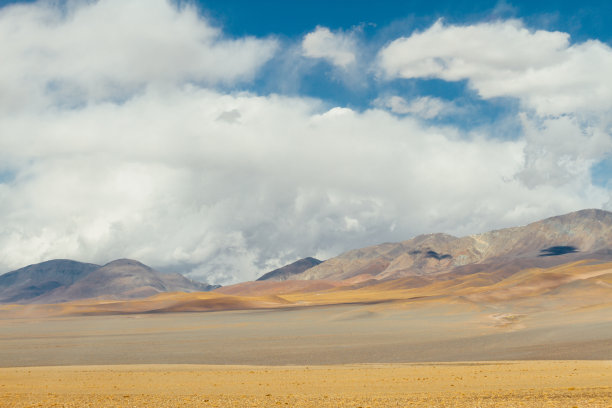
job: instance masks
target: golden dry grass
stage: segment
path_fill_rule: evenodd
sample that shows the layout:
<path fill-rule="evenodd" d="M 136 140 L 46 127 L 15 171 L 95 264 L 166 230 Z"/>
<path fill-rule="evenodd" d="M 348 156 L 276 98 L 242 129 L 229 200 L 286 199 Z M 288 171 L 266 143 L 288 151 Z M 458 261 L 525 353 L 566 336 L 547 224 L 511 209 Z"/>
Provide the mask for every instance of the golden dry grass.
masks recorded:
<path fill-rule="evenodd" d="M 4 407 L 215 407 L 270 407 L 279 406 L 302 407 L 428 407 L 436 406 L 467 407 L 612 407 L 612 361 L 522 361 L 518 362 L 360 365 L 296 367 L 162 365 L 36 367 L 0 369 L 0 404 Z"/>

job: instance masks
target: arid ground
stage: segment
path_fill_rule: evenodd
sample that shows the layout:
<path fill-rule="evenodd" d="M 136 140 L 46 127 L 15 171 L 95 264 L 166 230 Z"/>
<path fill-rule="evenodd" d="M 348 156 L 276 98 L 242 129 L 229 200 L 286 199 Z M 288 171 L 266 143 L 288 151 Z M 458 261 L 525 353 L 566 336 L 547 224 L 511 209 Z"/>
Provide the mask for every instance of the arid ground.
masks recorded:
<path fill-rule="evenodd" d="M 270 295 L 256 285 L 229 289 L 245 291 L 249 294 L 225 293 L 161 294 L 147 299 L 124 301 L 95 300 L 49 305 L 7 305 L 0 307 L 0 395 L 3 406 L 220 406 L 364 407 L 459 406 L 612 407 L 612 304 L 610 300 L 610 265 L 581 263 L 560 268 L 525 271 L 500 282 L 485 282 L 478 276 L 463 277 L 419 288 L 401 288 L 401 280 L 391 288 L 373 286 L 352 290 L 338 289 L 314 290 Z"/>
<path fill-rule="evenodd" d="M 427 304 L 410 306 L 384 303 L 360 305 L 342 305 L 283 309 L 207 312 L 56 317 L 17 319 L 0 319 L 0 366 L 8 367 L 52 365 L 150 364 L 322 365 L 329 364 L 429 362 L 434 361 L 496 361 L 500 360 L 585 359 L 612 360 L 612 312 L 610 308 L 600 308 L 572 313 L 546 311 L 514 314 L 505 309 L 482 309 L 460 304 Z"/>
<path fill-rule="evenodd" d="M 135 407 L 216 407 L 404 407 L 408 406 L 523 407 L 612 407 L 612 347 L 609 309 L 597 309 L 577 314 L 542 312 L 518 316 L 459 305 L 402 305 L 382 303 L 282 309 L 208 312 L 0 319 L 0 398 L 2 407 Z"/>
<path fill-rule="evenodd" d="M 10 368 L 0 369 L 0 394 L 3 406 L 18 407 L 54 406 L 71 407 L 268 407 L 280 406 L 301 407 L 427 407 L 438 406 L 467 407 L 612 407 L 612 363 L 597 361 L 533 361 L 529 362 L 498 362 L 427 364 L 393 364 L 271 367 L 265 366 L 133 365 Z"/>

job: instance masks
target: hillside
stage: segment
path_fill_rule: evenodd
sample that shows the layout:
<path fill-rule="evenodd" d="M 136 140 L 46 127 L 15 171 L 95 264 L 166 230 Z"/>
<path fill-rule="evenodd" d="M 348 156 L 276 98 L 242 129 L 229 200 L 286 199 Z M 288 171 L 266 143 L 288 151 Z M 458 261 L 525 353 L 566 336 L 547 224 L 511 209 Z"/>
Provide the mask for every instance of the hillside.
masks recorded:
<path fill-rule="evenodd" d="M 0 303 L 20 303 L 27 302 L 61 287 L 67 287 L 85 277 L 90 273 L 101 267 L 98 265 L 63 259 L 52 260 L 29 266 L 1 275 L 0 276 Z"/>
<path fill-rule="evenodd" d="M 367 280 L 371 279 L 382 280 L 445 273 L 461 268 L 467 273 L 470 269 L 475 270 L 491 269 L 510 264 L 545 267 L 577 260 L 591 258 L 606 260 L 612 260 L 612 212 L 590 209 L 550 218 L 521 227 L 508 228 L 459 238 L 445 234 L 431 234 L 418 236 L 409 240 L 397 243 L 387 243 L 349 251 L 307 270 L 302 273 L 293 275 L 287 279 L 312 280 L 330 280 L 339 281 L 349 279 Z"/>
<path fill-rule="evenodd" d="M 93 298 L 120 299 L 141 298 L 164 292 L 189 292 L 208 291 L 219 287 L 190 280 L 179 274 L 163 274 L 137 261 L 125 259 L 113 261 L 103 266 L 67 260 L 53 260 L 29 266 L 0 276 L 0 303 L 54 303 Z"/>
<path fill-rule="evenodd" d="M 299 260 L 290 264 L 274 270 L 263 275 L 256 281 L 267 281 L 265 280 L 281 281 L 289 279 L 291 276 L 299 274 L 304 272 L 309 269 L 322 263 L 323 262 L 313 257 L 308 257 Z"/>

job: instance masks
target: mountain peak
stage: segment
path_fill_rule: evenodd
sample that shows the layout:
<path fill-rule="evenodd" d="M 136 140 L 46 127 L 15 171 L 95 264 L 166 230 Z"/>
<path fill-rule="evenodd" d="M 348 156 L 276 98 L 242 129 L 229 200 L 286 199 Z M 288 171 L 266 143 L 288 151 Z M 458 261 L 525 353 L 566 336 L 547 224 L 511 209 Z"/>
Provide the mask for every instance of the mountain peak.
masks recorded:
<path fill-rule="evenodd" d="M 257 281 L 272 280 L 277 281 L 281 281 L 286 280 L 292 276 L 303 272 L 322 263 L 322 261 L 312 257 L 307 257 L 267 273 L 257 279 Z"/>
<path fill-rule="evenodd" d="M 100 267 L 99 265 L 84 263 L 66 259 L 55 259 L 36 264 L 29 265 L 20 269 L 0 275 L 0 303 L 27 302 L 57 288 L 71 285 L 87 276 Z"/>
<path fill-rule="evenodd" d="M 102 266 L 67 260 L 54 260 L 32 265 L 0 276 L 0 303 L 54 303 L 91 298 L 121 299 L 145 297 L 162 292 L 183 292 L 208 291 L 218 287 L 190 280 L 179 274 L 163 274 L 133 259 L 117 259 Z"/>
<path fill-rule="evenodd" d="M 122 258 L 110 262 L 104 265 L 103 267 L 122 267 L 127 266 L 138 267 L 142 267 L 147 269 L 151 269 L 150 267 L 138 261 L 131 259 L 126 258 Z"/>

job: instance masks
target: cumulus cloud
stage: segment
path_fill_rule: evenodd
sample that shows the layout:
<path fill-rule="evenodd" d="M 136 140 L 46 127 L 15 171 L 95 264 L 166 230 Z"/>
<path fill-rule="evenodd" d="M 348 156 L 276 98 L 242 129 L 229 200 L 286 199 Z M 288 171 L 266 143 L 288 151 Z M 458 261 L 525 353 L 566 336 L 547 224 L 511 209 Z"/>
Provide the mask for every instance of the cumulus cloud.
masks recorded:
<path fill-rule="evenodd" d="M 0 10 L 0 36 L 3 45 L 0 49 L 0 109 L 12 113 L 25 106 L 30 109 L 34 104 L 47 105 L 54 102 L 74 106 L 94 100 L 122 100 L 147 85 L 170 86 L 182 83 L 193 82 L 211 84 L 251 79 L 261 65 L 271 58 L 277 47 L 275 40 L 250 38 L 224 39 L 221 31 L 199 17 L 196 9 L 188 5 L 176 6 L 165 0 L 102 0 L 96 2 L 82 1 L 68 2 L 61 8 L 54 2 L 42 2 L 10 6 Z"/>
<path fill-rule="evenodd" d="M 438 78 L 448 81 L 467 80 L 469 85 L 483 98 L 509 97 L 518 99 L 521 104 L 521 118 L 527 143 L 525 150 L 526 168 L 518 175 L 527 185 L 550 184 L 558 185 L 586 175 L 590 166 L 612 152 L 612 139 L 610 130 L 612 106 L 612 77 L 607 73 L 612 71 L 612 50 L 608 45 L 596 40 L 572 45 L 566 33 L 527 29 L 519 19 L 462 26 L 446 25 L 440 20 L 427 30 L 397 39 L 379 52 L 379 66 L 386 78 Z"/>
<path fill-rule="evenodd" d="M 542 184 L 556 186 L 568 183 L 577 182 L 588 184 L 591 176 L 590 169 L 593 164 L 603 158 L 612 151 L 612 137 L 609 129 L 602 125 L 602 120 L 587 121 L 576 115 L 565 115 L 558 117 L 535 117 L 522 113 L 521 117 L 524 131 L 524 137 L 527 143 L 525 150 L 525 168 L 517 174 L 525 184 L 531 186 Z"/>
<path fill-rule="evenodd" d="M 612 49 L 601 41 L 593 40 L 578 44 L 571 44 L 567 33 L 527 29 L 519 19 L 463 26 L 445 25 L 441 20 L 425 31 L 395 40 L 380 52 L 380 67 L 387 78 L 438 78 L 450 81 L 468 80 L 470 85 L 484 98 L 513 96 L 520 99 L 524 105 L 542 115 L 558 115 L 572 113 L 578 110 L 599 111 L 612 109 L 612 79 L 608 74 L 612 69 Z"/>
<path fill-rule="evenodd" d="M 39 260 L 64 256 L 102 263 L 117 257 L 130 256 L 156 266 L 176 267 L 197 277 L 223 283 L 252 278 L 273 266 L 308 254 L 327 258 L 349 248 L 434 230 L 462 233 L 481 230 L 491 226 L 590 205 L 603 197 L 597 188 L 585 196 L 575 195 L 578 185 L 530 189 L 512 176 L 523 167 L 523 142 L 465 138 L 452 129 L 425 127 L 410 117 L 398 118 L 378 109 L 359 113 L 342 107 L 323 112 L 316 102 L 278 96 L 262 97 L 250 94 L 225 95 L 211 90 L 191 87 L 162 92 L 149 91 L 122 104 L 99 103 L 80 110 L 55 111 L 24 124 L 23 117 L 1 121 L 0 132 L 15 137 L 2 140 L 1 151 L 21 163 L 15 182 L 0 185 L 0 211 L 3 227 L 0 239 L 3 266 L 6 270 Z M 225 112 L 240 112 L 240 121 L 217 120 Z"/>
<path fill-rule="evenodd" d="M 552 214 L 601 205 L 610 199 L 607 190 L 591 186 L 583 168 L 577 165 L 574 177 L 557 184 L 545 178 L 533 185 L 524 182 L 527 149 L 533 147 L 540 167 L 549 164 L 546 152 L 556 149 L 556 158 L 569 155 L 569 161 L 589 160 L 607 139 L 606 127 L 585 127 L 582 121 L 567 122 L 583 132 L 585 148 L 571 157 L 571 147 L 553 143 L 554 123 L 526 113 L 525 122 L 534 126 L 525 137 L 507 141 L 424 122 L 416 115 L 394 115 L 378 107 L 360 112 L 343 106 L 331 107 L 311 98 L 222 91 L 218 83 L 241 84 L 254 76 L 278 46 L 274 40 L 251 38 L 228 39 L 189 7 L 177 7 L 163 1 L 109 0 L 68 4 L 62 11 L 49 2 L 0 8 L 0 35 L 3 44 L 0 68 L 0 174 L 0 202 L 0 273 L 49 258 L 70 258 L 100 263 L 121 257 L 133 257 L 155 267 L 175 270 L 218 284 L 256 278 L 259 274 L 304 256 L 331 257 L 344 250 L 434 231 L 463 234 L 527 222 Z M 436 99 L 418 102 L 427 108 L 413 109 L 422 116 L 434 114 Z M 399 104 L 399 109 L 412 109 L 414 101 Z M 112 31 L 104 26 L 110 21 L 118 20 Z M 538 135 L 552 135 L 550 144 Z"/>
<path fill-rule="evenodd" d="M 306 35 L 302 42 L 302 52 L 304 56 L 312 58 L 319 58 L 324 59 L 332 64 L 341 68 L 346 68 L 356 62 L 356 43 L 353 37 L 349 34 L 341 32 L 333 32 L 328 28 L 319 26 L 312 32 Z"/>

